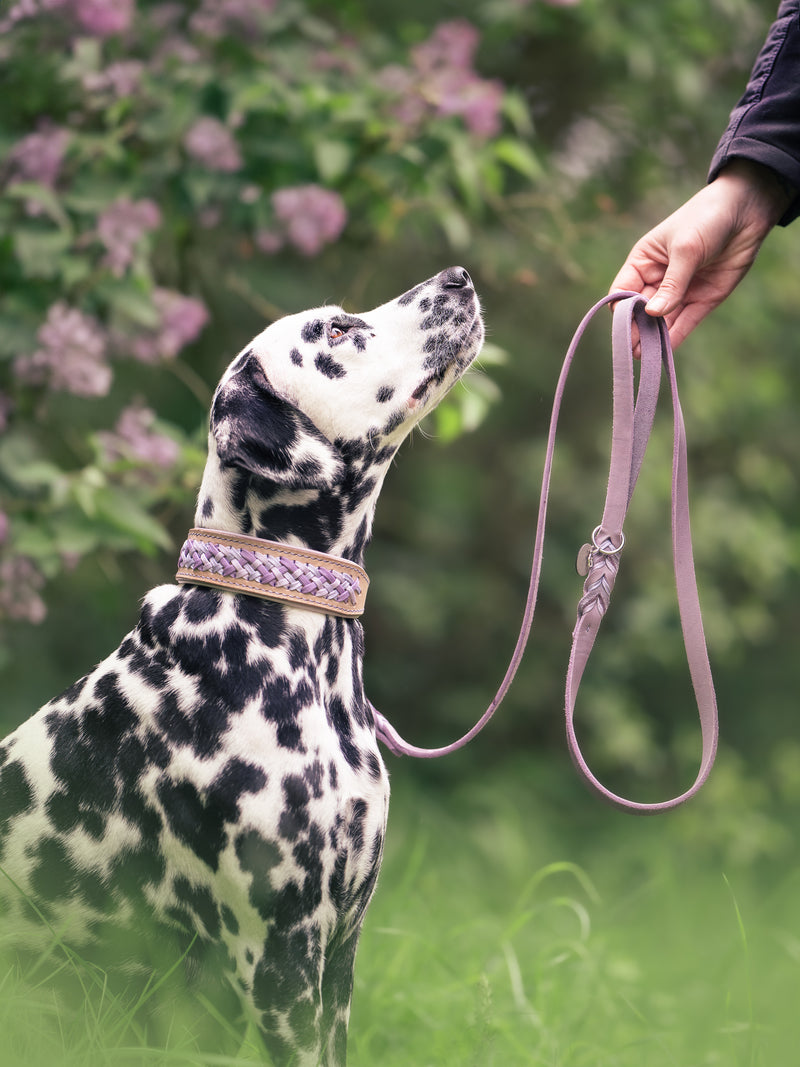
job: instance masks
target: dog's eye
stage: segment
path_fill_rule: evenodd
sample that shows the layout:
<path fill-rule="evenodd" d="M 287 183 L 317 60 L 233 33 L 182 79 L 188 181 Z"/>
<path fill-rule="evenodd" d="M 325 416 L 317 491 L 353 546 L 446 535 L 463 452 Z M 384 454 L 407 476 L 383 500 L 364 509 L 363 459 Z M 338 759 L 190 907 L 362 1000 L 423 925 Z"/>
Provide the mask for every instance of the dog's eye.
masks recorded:
<path fill-rule="evenodd" d="M 351 324 L 346 321 L 340 321 L 329 322 L 327 330 L 328 338 L 331 343 L 335 343 L 344 339 L 351 328 Z"/>

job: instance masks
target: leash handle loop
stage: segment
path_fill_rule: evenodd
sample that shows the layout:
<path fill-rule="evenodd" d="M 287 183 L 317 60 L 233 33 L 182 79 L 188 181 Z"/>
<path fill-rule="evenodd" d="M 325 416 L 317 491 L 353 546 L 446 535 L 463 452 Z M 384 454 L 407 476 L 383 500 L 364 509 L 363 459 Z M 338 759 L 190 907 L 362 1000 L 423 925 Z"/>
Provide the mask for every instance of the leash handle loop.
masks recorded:
<path fill-rule="evenodd" d="M 578 770 L 601 798 L 619 809 L 639 814 L 651 814 L 674 808 L 696 794 L 707 779 L 715 758 L 718 736 L 718 714 L 700 608 L 693 560 L 689 514 L 687 446 L 683 417 L 679 401 L 673 355 L 665 322 L 645 314 L 642 294 L 625 291 L 611 294 L 598 301 L 585 315 L 571 341 L 557 382 L 547 442 L 529 588 L 519 636 L 504 678 L 489 707 L 471 729 L 457 741 L 440 748 L 424 749 L 408 744 L 373 706 L 377 736 L 394 754 L 430 758 L 446 755 L 466 745 L 489 722 L 508 690 L 521 661 L 531 629 L 538 594 L 549 491 L 558 420 L 568 377 L 577 348 L 589 323 L 600 309 L 614 302 L 612 329 L 613 394 L 612 442 L 608 485 L 602 521 L 595 529 L 586 555 L 587 569 L 582 597 L 579 601 L 566 682 L 565 709 L 568 750 Z M 693 785 L 681 795 L 663 802 L 647 804 L 631 801 L 608 790 L 594 775 L 581 752 L 574 727 L 574 712 L 579 685 L 612 592 L 624 543 L 623 523 L 636 485 L 653 424 L 663 365 L 669 382 L 673 409 L 672 505 L 671 510 L 674 566 L 678 604 L 687 657 L 701 725 L 702 751 L 699 773 Z M 638 326 L 641 348 L 639 384 L 634 397 L 632 323 Z"/>

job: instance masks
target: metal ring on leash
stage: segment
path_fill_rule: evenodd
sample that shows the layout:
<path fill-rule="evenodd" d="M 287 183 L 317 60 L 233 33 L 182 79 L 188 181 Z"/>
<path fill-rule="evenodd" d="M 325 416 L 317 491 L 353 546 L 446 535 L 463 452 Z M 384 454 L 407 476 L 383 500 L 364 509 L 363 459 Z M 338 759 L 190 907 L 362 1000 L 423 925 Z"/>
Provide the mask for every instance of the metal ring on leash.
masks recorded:
<path fill-rule="evenodd" d="M 593 530 L 591 539 L 595 550 L 601 554 L 607 556 L 612 556 L 620 553 L 625 543 L 625 537 L 624 532 L 620 531 L 621 542 L 619 546 L 609 549 L 605 549 L 598 544 L 597 540 L 597 536 L 603 524 L 600 524 Z"/>

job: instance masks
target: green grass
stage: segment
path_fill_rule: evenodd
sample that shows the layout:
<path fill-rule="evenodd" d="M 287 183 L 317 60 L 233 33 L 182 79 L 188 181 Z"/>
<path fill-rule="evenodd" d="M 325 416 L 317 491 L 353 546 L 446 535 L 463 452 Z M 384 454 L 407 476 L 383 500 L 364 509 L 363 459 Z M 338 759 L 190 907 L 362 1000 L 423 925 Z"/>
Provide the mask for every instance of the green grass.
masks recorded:
<path fill-rule="evenodd" d="M 713 792 L 682 813 L 656 819 L 634 819 L 613 813 L 583 793 L 555 798 L 547 776 L 529 767 L 505 768 L 458 785 L 434 787 L 435 772 L 426 771 L 425 786 L 407 764 L 394 764 L 389 837 L 379 888 L 368 915 L 359 952 L 350 1036 L 350 1067 L 781 1067 L 794 1061 L 800 1038 L 800 875 L 789 859 L 738 861 L 711 847 L 697 829 L 718 819 Z M 84 969 L 85 1001 L 70 1013 L 57 1008 L 47 980 L 62 958 L 56 953 L 22 978 L 11 965 L 0 972 L 0 1064 L 21 1067 L 117 1064 L 214 1065 L 260 1063 L 256 1044 L 248 1041 L 235 1059 L 203 1051 L 191 1036 L 198 1004 L 170 1005 L 176 1016 L 161 1049 L 147 1049 L 127 1006 L 112 998 L 98 973 Z"/>

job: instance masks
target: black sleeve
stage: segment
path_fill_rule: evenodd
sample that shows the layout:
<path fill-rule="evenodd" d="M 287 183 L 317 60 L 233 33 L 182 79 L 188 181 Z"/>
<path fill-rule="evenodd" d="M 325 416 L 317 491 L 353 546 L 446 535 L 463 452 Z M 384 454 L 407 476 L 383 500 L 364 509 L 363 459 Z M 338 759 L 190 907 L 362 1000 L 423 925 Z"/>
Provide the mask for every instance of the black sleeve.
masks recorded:
<path fill-rule="evenodd" d="M 755 63 L 745 92 L 731 114 L 729 123 L 712 159 L 708 181 L 713 180 L 725 164 L 735 157 L 745 157 L 771 168 L 797 194 L 779 224 L 786 225 L 800 214 L 800 0 L 782 0 L 775 20 Z"/>

